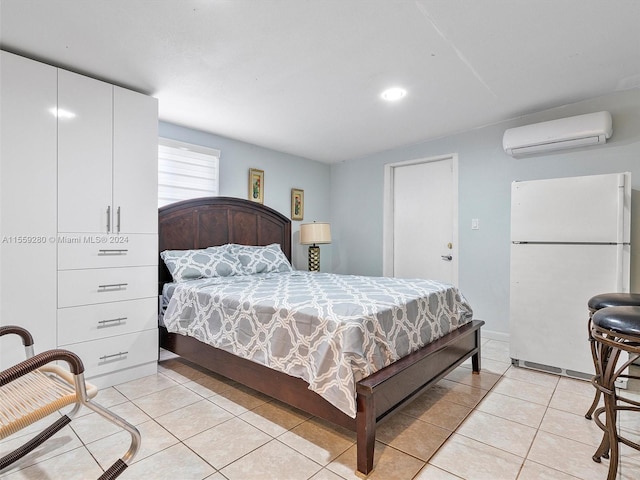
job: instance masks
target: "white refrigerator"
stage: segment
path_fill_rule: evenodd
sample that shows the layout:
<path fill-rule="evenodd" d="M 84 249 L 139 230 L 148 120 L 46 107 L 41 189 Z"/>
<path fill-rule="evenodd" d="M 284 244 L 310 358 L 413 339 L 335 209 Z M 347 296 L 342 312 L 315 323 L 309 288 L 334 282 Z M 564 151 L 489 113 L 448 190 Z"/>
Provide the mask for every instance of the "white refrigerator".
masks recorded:
<path fill-rule="evenodd" d="M 511 210 L 510 319 L 510 353 L 512 364 L 579 378 L 589 378 L 595 373 L 588 338 L 588 299 L 594 295 L 609 292 L 629 292 L 630 266 L 631 173 L 617 173 L 612 174 L 516 182 L 512 183 Z"/>

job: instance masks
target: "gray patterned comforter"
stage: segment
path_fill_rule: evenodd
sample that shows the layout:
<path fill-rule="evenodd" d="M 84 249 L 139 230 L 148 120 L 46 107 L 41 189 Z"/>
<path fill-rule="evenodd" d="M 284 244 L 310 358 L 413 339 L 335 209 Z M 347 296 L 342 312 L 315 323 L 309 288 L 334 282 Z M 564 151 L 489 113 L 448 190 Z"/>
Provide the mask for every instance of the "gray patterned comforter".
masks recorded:
<path fill-rule="evenodd" d="M 163 322 L 169 331 L 190 336 L 221 349 L 309 382 L 309 388 L 322 396 L 351 417 L 356 415 L 355 386 L 358 381 L 400 358 L 472 320 L 472 310 L 456 287 L 428 280 L 410 280 L 382 277 L 366 277 L 295 271 L 291 273 L 277 273 L 194 280 L 177 284 L 165 311 Z"/>

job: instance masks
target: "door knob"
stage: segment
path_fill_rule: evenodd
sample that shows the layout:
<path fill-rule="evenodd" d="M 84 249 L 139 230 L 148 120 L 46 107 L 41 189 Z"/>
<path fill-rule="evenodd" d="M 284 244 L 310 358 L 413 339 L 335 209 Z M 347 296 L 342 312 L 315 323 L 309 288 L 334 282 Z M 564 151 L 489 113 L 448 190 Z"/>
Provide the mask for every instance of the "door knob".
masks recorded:
<path fill-rule="evenodd" d="M 452 256 L 450 255 L 442 255 L 441 257 L 443 260 L 450 261 L 452 260 Z"/>

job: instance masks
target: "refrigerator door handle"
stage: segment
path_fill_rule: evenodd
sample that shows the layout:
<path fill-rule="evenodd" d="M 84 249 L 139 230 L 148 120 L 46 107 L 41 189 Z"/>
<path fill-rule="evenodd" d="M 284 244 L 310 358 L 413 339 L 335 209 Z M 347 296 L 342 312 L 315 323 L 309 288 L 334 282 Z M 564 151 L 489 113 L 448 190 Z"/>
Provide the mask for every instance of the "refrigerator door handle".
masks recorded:
<path fill-rule="evenodd" d="M 625 174 L 622 173 L 618 175 L 618 193 L 617 226 L 617 243 L 621 245 L 624 241 L 624 231 L 625 227 L 624 222 L 625 214 L 624 216 L 625 208 Z M 620 250 L 619 253 L 619 265 L 622 265 L 621 261 Z"/>
<path fill-rule="evenodd" d="M 616 281 L 616 292 L 629 292 L 625 287 L 623 277 L 625 272 L 623 267 L 624 263 L 624 249 L 625 245 L 622 243 L 618 243 L 616 247 L 617 276 Z"/>

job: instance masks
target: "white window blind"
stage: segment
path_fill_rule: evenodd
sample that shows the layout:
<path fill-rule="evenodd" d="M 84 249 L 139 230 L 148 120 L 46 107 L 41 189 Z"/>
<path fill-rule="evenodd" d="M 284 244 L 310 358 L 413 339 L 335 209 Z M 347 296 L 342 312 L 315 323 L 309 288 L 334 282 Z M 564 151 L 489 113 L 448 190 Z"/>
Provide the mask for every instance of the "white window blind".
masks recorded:
<path fill-rule="evenodd" d="M 158 149 L 158 203 L 159 207 L 178 201 L 201 197 L 217 196 L 219 191 L 219 163 L 220 151 L 218 150 L 168 139 L 160 138 Z"/>

